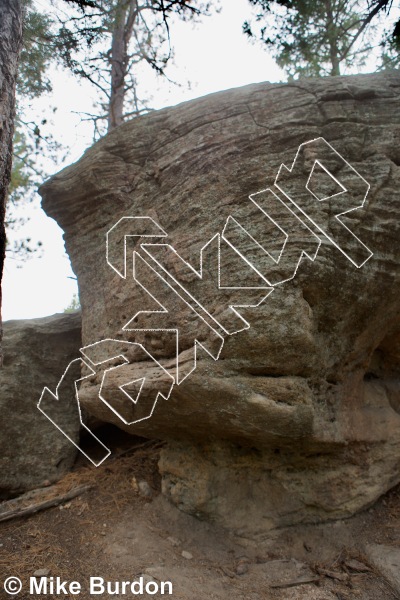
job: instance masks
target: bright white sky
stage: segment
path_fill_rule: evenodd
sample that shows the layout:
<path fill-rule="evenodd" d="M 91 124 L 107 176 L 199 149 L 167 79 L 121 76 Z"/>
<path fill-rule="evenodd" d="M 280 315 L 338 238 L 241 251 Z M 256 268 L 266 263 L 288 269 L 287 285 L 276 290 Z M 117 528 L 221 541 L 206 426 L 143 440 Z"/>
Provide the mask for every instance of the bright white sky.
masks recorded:
<path fill-rule="evenodd" d="M 242 33 L 242 24 L 252 13 L 248 0 L 220 0 L 221 13 L 205 18 L 195 28 L 189 23 L 175 21 L 171 31 L 172 40 L 175 50 L 175 64 L 168 71 L 170 78 L 181 83 L 191 81 L 191 89 L 155 83 L 152 78 L 145 83 L 153 97 L 152 106 L 159 108 L 220 90 L 262 81 L 279 81 L 284 79 L 283 74 L 272 60 L 260 46 L 251 44 Z M 40 208 L 38 198 L 36 205 L 25 210 L 30 217 L 29 221 L 17 234 L 42 241 L 44 245 L 44 256 L 22 263 L 10 258 L 6 260 L 3 284 L 3 320 L 39 317 L 63 311 L 70 302 L 77 288 L 68 258 L 65 253 L 61 230 Z M 91 87 L 79 83 L 66 73 L 57 71 L 52 74 L 54 90 L 51 96 L 37 102 L 38 109 L 57 105 L 57 111 L 52 118 L 54 123 L 53 136 L 70 150 L 67 160 L 59 168 L 77 160 L 91 143 L 92 133 L 91 125 L 81 122 L 81 118 L 76 113 L 84 111 L 90 112 L 94 93 Z M 37 0 L 37 4 L 45 7 L 46 0 Z"/>

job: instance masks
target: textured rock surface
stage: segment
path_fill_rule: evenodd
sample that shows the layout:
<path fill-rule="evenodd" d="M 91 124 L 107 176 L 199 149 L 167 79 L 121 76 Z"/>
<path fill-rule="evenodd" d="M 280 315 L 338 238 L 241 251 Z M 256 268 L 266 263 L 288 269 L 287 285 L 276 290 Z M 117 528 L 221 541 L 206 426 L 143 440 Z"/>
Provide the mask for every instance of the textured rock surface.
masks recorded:
<path fill-rule="evenodd" d="M 62 171 L 42 187 L 43 206 L 65 231 L 66 246 L 79 281 L 83 314 L 83 343 L 89 345 L 107 337 L 139 342 L 166 367 L 172 368 L 176 340 L 170 332 L 128 332 L 121 329 L 138 311 L 158 308 L 131 276 L 131 250 L 139 250 L 142 240 L 127 238 L 127 279 L 122 278 L 105 262 L 105 234 L 121 217 L 151 216 L 167 233 L 169 238 L 152 240 L 171 244 L 182 257 L 198 269 L 200 249 L 217 233 L 221 233 L 231 214 L 277 259 L 284 239 L 259 210 L 251 206 L 248 196 L 273 185 L 281 162 L 290 168 L 300 144 L 323 136 L 371 185 L 364 207 L 343 220 L 375 255 L 359 269 L 323 236 L 316 261 L 303 260 L 294 280 L 278 286 L 258 308 L 240 308 L 251 328 L 227 337 L 219 360 L 214 362 L 202 349 L 198 352 L 196 370 L 173 390 L 169 401 L 159 400 L 152 417 L 136 425 L 124 425 L 98 397 L 102 373 L 84 383 L 80 397 L 90 412 L 131 432 L 170 440 L 160 460 L 164 492 L 181 508 L 253 534 L 281 524 L 346 516 L 369 504 L 400 480 L 400 373 L 399 256 L 400 200 L 400 74 L 392 72 L 378 75 L 309 80 L 283 85 L 259 84 L 220 93 L 151 114 L 121 126 L 90 149 L 79 162 Z M 193 340 L 195 335 L 213 352 L 219 339 L 182 304 L 169 302 L 170 314 L 138 315 L 135 328 L 179 328 L 181 373 L 193 366 Z M 224 286 L 260 285 L 260 277 L 225 243 L 220 263 Z M 295 265 L 301 249 L 309 249 L 310 235 L 306 229 L 292 230 L 297 220 L 281 206 L 273 216 L 291 237 L 285 256 Z M 323 202 L 314 199 L 308 210 L 318 209 L 319 224 L 334 238 L 338 232 L 337 216 L 341 200 L 339 196 Z M 229 293 L 222 297 L 211 284 L 202 293 L 202 303 L 217 320 L 229 319 Z M 302 182 L 294 182 L 294 195 L 304 193 L 305 178 L 317 158 L 341 180 L 341 168 L 311 150 L 300 156 Z M 165 266 L 197 297 L 196 278 L 172 255 L 165 257 Z M 140 354 L 130 368 L 131 381 L 147 376 L 157 390 L 159 372 Z M 124 257 L 124 229 L 114 236 L 109 257 Z M 239 236 L 236 247 L 255 265 L 254 247 Z M 115 369 L 104 392 L 110 396 L 112 387 L 128 383 Z M 265 274 L 279 280 L 280 270 L 266 257 Z M 163 289 L 146 281 L 159 301 L 169 304 Z"/>
<path fill-rule="evenodd" d="M 4 364 L 0 372 L 0 418 L 1 424 L 0 447 L 0 493 L 3 497 L 39 486 L 46 481 L 51 482 L 55 481 L 68 471 L 72 464 L 75 456 L 75 447 L 48 420 L 36 407 L 45 385 L 54 391 L 67 364 L 77 356 L 81 343 L 81 313 L 71 313 L 30 320 L 17 320 L 4 322 Z M 70 402 L 58 407 L 55 401 L 51 416 L 76 442 L 79 434 L 79 425 L 74 408 L 75 399 L 72 397 Z"/>

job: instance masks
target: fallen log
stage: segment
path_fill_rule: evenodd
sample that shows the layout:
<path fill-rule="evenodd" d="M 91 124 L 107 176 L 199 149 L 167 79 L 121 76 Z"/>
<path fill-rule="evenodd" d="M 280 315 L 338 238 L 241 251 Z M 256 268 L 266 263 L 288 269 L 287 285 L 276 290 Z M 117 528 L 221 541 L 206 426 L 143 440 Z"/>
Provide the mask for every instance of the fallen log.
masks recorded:
<path fill-rule="evenodd" d="M 17 518 L 30 516 L 38 512 L 58 505 L 79 496 L 93 488 L 91 485 L 85 485 L 71 490 L 63 495 L 59 496 L 25 507 L 20 507 L 1 513 L 0 514 L 0 522 L 2 522 Z"/>

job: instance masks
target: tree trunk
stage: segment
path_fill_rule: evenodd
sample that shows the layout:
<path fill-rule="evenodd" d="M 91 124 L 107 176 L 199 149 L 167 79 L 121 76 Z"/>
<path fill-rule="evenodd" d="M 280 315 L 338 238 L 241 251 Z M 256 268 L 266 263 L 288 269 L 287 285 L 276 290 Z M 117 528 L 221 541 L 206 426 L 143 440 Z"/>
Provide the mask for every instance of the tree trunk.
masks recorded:
<path fill-rule="evenodd" d="M 334 40 L 331 44 L 330 52 L 331 54 L 331 66 L 332 64 L 331 72 L 331 76 L 340 76 L 340 65 L 337 45 Z"/>
<path fill-rule="evenodd" d="M 333 8 L 331 0 L 327 0 L 325 4 L 327 15 L 327 32 L 328 36 L 330 53 L 331 69 L 330 76 L 340 76 L 340 65 L 338 43 L 338 37 L 339 33 L 336 25 L 334 21 Z"/>
<path fill-rule="evenodd" d="M 108 124 L 108 131 L 110 131 L 119 125 L 123 123 L 123 109 L 125 90 L 126 64 L 127 57 L 126 53 L 125 24 L 127 8 L 118 3 L 116 10 L 115 22 L 112 36 L 111 57 L 111 85 L 109 109 Z"/>
<path fill-rule="evenodd" d="M 18 60 L 22 44 L 22 5 L 21 0 L 0 0 L 0 367 L 2 363 L 1 341 L 2 337 L 1 310 L 1 284 L 2 280 L 6 241 L 5 226 L 5 212 L 8 188 L 11 175 L 12 151 L 12 142 L 14 127 L 15 105 L 15 88 L 17 73 Z"/>

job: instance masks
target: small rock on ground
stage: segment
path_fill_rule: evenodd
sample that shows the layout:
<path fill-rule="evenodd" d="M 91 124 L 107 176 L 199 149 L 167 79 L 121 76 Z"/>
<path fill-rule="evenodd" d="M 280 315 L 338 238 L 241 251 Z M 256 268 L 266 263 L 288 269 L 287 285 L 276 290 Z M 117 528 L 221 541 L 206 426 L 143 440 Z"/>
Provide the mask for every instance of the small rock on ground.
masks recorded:
<path fill-rule="evenodd" d="M 41 569 L 39 569 L 34 572 L 33 575 L 33 576 L 38 577 L 42 577 L 46 576 L 50 574 L 50 570 L 45 568 Z"/>

